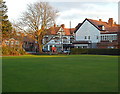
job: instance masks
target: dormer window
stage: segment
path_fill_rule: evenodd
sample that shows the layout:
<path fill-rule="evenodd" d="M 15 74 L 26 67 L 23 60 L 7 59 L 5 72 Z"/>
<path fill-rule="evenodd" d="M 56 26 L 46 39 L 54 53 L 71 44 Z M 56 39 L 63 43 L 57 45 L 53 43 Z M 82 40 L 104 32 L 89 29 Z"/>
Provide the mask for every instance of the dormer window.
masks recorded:
<path fill-rule="evenodd" d="M 105 30 L 105 26 L 103 25 L 101 25 L 97 26 L 101 29 L 99 30 Z"/>
<path fill-rule="evenodd" d="M 102 26 L 102 30 L 105 30 L 105 26 Z"/>
<path fill-rule="evenodd" d="M 56 34 L 61 35 L 61 33 L 59 32 Z"/>

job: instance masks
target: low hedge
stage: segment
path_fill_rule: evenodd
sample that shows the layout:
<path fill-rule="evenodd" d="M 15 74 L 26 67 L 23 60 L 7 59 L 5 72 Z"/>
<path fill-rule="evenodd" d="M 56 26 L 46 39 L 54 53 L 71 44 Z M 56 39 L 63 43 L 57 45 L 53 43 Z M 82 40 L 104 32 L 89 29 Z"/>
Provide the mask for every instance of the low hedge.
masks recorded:
<path fill-rule="evenodd" d="M 107 55 L 120 55 L 120 49 L 86 49 L 76 48 L 72 48 L 71 50 L 71 54 L 94 54 Z"/>
<path fill-rule="evenodd" d="M 7 46 L 3 47 L 2 48 L 2 55 L 23 55 L 27 53 L 25 52 L 24 49 L 14 47 L 10 47 Z"/>

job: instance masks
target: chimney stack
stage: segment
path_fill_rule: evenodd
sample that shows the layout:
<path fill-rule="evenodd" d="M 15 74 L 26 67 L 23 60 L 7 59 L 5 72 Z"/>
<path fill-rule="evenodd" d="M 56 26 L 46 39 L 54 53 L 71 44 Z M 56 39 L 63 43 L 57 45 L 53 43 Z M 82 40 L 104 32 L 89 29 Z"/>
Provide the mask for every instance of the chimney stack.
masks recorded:
<path fill-rule="evenodd" d="M 113 21 L 114 23 L 113 18 L 109 18 L 108 23 L 108 25 L 113 26 Z"/>
<path fill-rule="evenodd" d="M 64 28 L 65 28 L 65 24 L 62 24 L 61 27 Z"/>
<path fill-rule="evenodd" d="M 115 25 L 118 25 L 116 24 L 118 23 L 114 22 Z"/>
<path fill-rule="evenodd" d="M 102 19 L 99 19 L 99 21 L 102 21 Z"/>
<path fill-rule="evenodd" d="M 56 27 L 56 24 L 54 24 L 54 27 Z"/>

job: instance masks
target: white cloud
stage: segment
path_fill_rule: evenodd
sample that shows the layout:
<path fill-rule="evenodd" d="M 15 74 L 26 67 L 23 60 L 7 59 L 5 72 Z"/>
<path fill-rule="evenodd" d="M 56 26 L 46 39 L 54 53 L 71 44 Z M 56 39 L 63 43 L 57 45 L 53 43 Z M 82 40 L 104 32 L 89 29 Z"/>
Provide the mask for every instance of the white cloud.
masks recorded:
<path fill-rule="evenodd" d="M 57 19 L 57 24 L 66 24 L 67 27 L 69 27 L 69 22 L 72 21 L 72 27 L 75 27 L 78 23 L 82 22 L 85 18 L 98 19 L 99 19 L 99 18 L 104 20 L 105 21 L 109 20 L 107 19 L 113 17 L 117 23 L 118 17 L 118 8 L 117 4 L 118 0 L 69 0 L 69 1 L 67 0 L 63 2 L 61 1 L 63 0 L 55 0 L 55 2 L 51 2 L 53 0 L 50 0 L 50 3 L 52 5 L 60 11 L 59 15 L 60 15 Z M 26 9 L 26 5 L 29 3 L 35 2 L 36 1 L 40 1 L 38 0 L 5 0 L 7 5 L 9 10 L 8 11 L 8 15 L 11 21 L 13 19 L 15 20 L 19 18 L 21 14 L 21 12 L 22 12 Z M 47 0 L 43 0 L 41 1 L 45 1 Z"/>
<path fill-rule="evenodd" d="M 78 7 L 69 8 L 68 6 L 68 9 L 64 10 L 59 13 L 60 16 L 58 17 L 57 22 L 58 24 L 62 23 L 60 24 L 66 23 L 66 26 L 69 27 L 69 22 L 72 21 L 73 25 L 72 23 L 72 27 L 74 27 L 77 25 L 75 24 L 81 23 L 85 18 L 96 19 L 94 20 L 102 19 L 102 20 L 107 22 L 109 18 L 114 18 L 114 19 L 118 24 L 118 8 L 117 3 L 104 3 L 106 4 L 98 3 L 85 3 L 80 6 Z"/>
<path fill-rule="evenodd" d="M 120 2 L 119 0 L 118 9 L 118 22 L 120 25 Z"/>
<path fill-rule="evenodd" d="M 119 0 L 46 0 L 44 1 L 55 2 L 119 2 Z"/>
<path fill-rule="evenodd" d="M 38 0 L 3 0 L 6 1 L 6 4 L 8 8 L 8 16 L 10 20 L 17 20 L 20 16 L 22 12 L 26 10 L 27 4 L 37 1 Z"/>

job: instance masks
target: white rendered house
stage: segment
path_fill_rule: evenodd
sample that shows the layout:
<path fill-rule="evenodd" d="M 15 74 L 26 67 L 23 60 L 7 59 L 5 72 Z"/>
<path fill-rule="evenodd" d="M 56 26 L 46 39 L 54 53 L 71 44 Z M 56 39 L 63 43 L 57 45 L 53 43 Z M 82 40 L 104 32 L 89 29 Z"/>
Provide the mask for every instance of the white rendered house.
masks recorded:
<path fill-rule="evenodd" d="M 100 19 L 99 21 L 90 19 L 86 19 L 82 22 L 84 23 L 78 24 L 78 25 L 74 33 L 76 34 L 74 34 L 75 38 L 75 41 L 73 42 L 74 46 L 74 47 L 79 48 L 116 48 L 117 46 L 117 40 L 118 26 L 120 25 L 114 24 L 113 19 L 114 18 L 111 18 L 107 21 L 109 22 L 104 22 Z M 107 44 L 105 43 L 109 44 L 110 45 L 106 45 Z M 104 45 L 102 44 L 106 44 Z"/>

